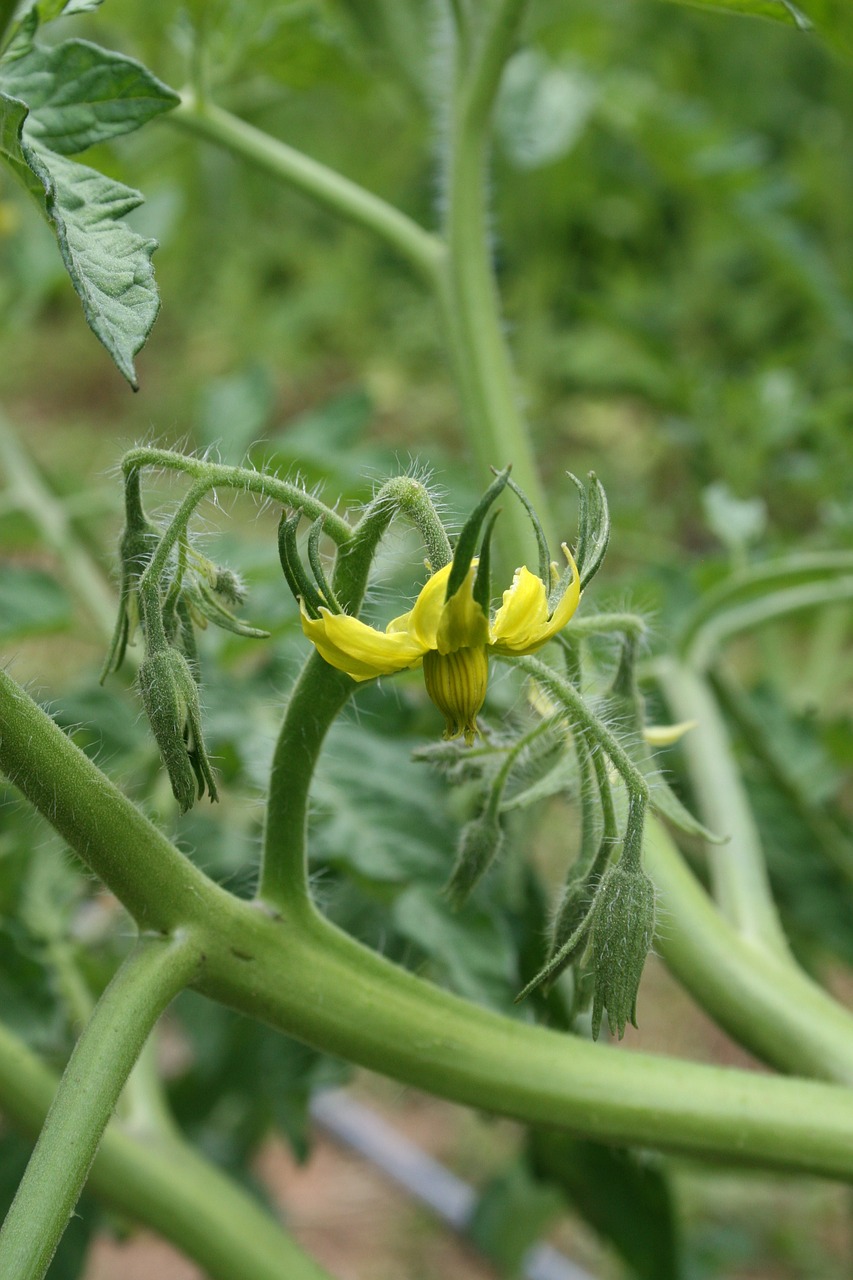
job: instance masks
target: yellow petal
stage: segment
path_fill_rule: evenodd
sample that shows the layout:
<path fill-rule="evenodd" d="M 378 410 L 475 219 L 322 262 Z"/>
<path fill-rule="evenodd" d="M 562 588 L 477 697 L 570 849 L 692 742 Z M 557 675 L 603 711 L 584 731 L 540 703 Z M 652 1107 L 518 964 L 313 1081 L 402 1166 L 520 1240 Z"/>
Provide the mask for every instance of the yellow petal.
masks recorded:
<path fill-rule="evenodd" d="M 321 607 L 319 619 L 312 619 L 301 611 L 302 630 L 328 663 L 358 681 L 362 681 L 417 665 L 426 650 L 406 631 L 391 633 L 381 632 L 348 615 L 332 613 Z"/>
<path fill-rule="evenodd" d="M 547 598 L 542 581 L 523 567 L 517 571 L 512 587 L 504 594 L 503 603 L 493 621 L 491 646 L 495 652 L 510 655 L 528 654 L 536 651 L 564 627 L 577 609 L 580 598 L 580 577 L 575 563 L 567 546 L 563 544 L 563 551 L 573 571 L 573 579 L 549 618 L 547 614 Z"/>
<path fill-rule="evenodd" d="M 516 570 L 512 585 L 503 595 L 503 601 L 494 618 L 491 630 L 491 642 L 500 652 L 515 653 L 526 652 L 530 644 L 537 644 L 541 632 L 547 621 L 547 598 L 544 585 L 538 577 L 523 566 Z"/>
<path fill-rule="evenodd" d="M 698 722 L 693 720 L 666 725 L 647 726 L 642 730 L 644 740 L 653 747 L 665 747 L 676 743 L 688 732 L 697 726 Z"/>
<path fill-rule="evenodd" d="M 462 584 L 450 599 L 445 602 L 442 608 L 436 635 L 435 646 L 440 654 L 447 654 L 468 648 L 479 648 L 488 644 L 489 634 L 488 619 L 481 606 L 473 599 L 473 587 L 477 562 L 473 561 Z"/>
<path fill-rule="evenodd" d="M 448 580 L 452 565 L 448 564 L 430 577 L 422 589 L 411 611 L 390 623 L 388 631 L 406 630 L 422 647 L 423 651 L 436 648 L 438 631 Z"/>

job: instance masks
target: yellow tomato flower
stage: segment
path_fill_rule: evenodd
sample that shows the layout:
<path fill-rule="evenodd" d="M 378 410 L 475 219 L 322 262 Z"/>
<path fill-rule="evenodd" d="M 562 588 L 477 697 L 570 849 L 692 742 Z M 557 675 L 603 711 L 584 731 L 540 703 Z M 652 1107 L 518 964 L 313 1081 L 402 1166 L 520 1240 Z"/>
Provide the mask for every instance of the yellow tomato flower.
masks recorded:
<path fill-rule="evenodd" d="M 490 619 L 473 596 L 476 561 L 472 564 L 461 586 L 449 600 L 445 598 L 452 565 L 446 565 L 427 580 L 411 611 L 392 620 L 383 633 L 353 617 L 320 608 L 320 616 L 314 620 L 301 610 L 302 629 L 326 661 L 359 682 L 423 664 L 427 693 L 446 719 L 445 738 L 464 736 L 469 746 L 476 734 L 476 717 L 483 704 L 487 688 L 489 652 L 508 656 L 534 653 L 566 625 L 578 607 L 581 578 L 565 543 L 562 548 L 574 574 L 569 585 L 550 613 L 547 590 L 541 579 L 522 566 L 516 570 L 511 587 L 503 593 L 502 604 Z"/>

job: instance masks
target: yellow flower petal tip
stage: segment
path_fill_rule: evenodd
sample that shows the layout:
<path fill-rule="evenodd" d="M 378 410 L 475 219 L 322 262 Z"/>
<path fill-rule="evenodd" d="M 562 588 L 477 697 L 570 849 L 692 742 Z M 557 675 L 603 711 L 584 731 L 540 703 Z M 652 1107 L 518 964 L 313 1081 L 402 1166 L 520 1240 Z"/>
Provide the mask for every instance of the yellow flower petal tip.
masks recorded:
<path fill-rule="evenodd" d="M 669 725 L 648 726 L 643 729 L 643 737 L 646 743 L 653 747 L 665 747 L 677 743 L 685 734 L 698 725 L 697 720 L 690 720 Z"/>

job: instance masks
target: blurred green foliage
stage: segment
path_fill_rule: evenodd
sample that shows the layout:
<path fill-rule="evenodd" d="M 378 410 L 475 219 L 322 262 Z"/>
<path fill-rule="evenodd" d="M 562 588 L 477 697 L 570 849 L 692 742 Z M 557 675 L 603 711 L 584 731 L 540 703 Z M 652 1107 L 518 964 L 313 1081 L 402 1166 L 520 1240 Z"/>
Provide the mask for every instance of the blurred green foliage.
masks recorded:
<path fill-rule="evenodd" d="M 850 358 L 853 354 L 853 73 L 812 35 L 787 27 L 645 0 L 534 0 L 527 47 L 511 60 L 499 103 L 494 178 L 495 249 L 511 338 L 542 464 L 567 535 L 574 525 L 572 491 L 561 472 L 594 467 L 607 486 L 615 524 L 601 604 L 632 602 L 657 611 L 657 647 L 665 648 L 670 623 L 732 565 L 797 548 L 853 545 Z M 105 475 L 127 444 L 142 438 L 218 450 L 226 462 L 270 463 L 357 504 L 379 478 L 416 457 L 435 472 L 452 512 L 464 511 L 484 480 L 466 469 L 457 406 L 429 300 L 387 249 L 226 155 L 185 137 L 165 119 L 120 144 L 99 146 L 86 160 L 147 194 L 133 226 L 162 242 L 155 261 L 164 310 L 138 363 L 143 392 L 133 399 L 83 326 L 50 236 L 0 176 L 0 399 L 71 516 L 79 543 L 107 570 L 117 522 L 118 483 Z M 215 4 L 112 0 L 73 29 L 143 61 L 169 85 L 203 84 L 218 101 L 434 225 L 441 213 L 442 132 L 432 113 L 432 84 L 440 72 L 441 34 L 428 5 L 354 0 L 219 0 Z M 141 722 L 129 681 L 96 686 L 102 643 L 61 564 L 7 492 L 0 502 L 0 634 L 55 703 L 56 718 L 216 877 L 248 896 L 254 887 L 264 788 L 281 704 L 305 647 L 274 556 L 274 519 L 244 500 L 211 519 L 210 552 L 245 573 L 251 589 L 246 615 L 274 633 L 270 643 L 207 633 L 202 642 L 208 743 L 222 778 L 222 804 L 176 819 L 155 747 Z M 314 789 L 314 871 L 316 897 L 337 921 L 386 953 L 473 998 L 502 1008 L 542 963 L 546 884 L 559 880 L 569 856 L 565 807 L 538 877 L 509 858 L 457 916 L 441 897 L 459 828 L 476 804 L 470 781 L 449 789 L 410 754 L 437 730 L 419 682 L 405 677 L 365 691 L 332 738 Z M 807 806 L 732 718 L 788 929 L 811 967 L 853 960 L 853 886 L 817 851 L 810 822 L 828 820 L 849 843 L 853 733 L 846 648 L 849 609 L 819 629 L 792 624 L 740 645 L 734 660 L 753 708 L 806 794 Z M 72 1038 L 74 974 L 96 996 L 123 945 L 120 918 L 6 788 L 0 813 L 0 990 L 5 1018 L 59 1061 Z M 187 996 L 175 1015 L 183 1051 L 169 1088 L 178 1119 L 209 1153 L 241 1174 L 270 1125 L 277 1124 L 304 1155 L 310 1088 L 341 1075 L 340 1066 Z M 791 1242 L 748 1238 L 741 1252 L 702 1221 L 685 1244 L 685 1274 L 716 1276 L 761 1258 L 785 1277 L 813 1275 Z M 385 618 L 408 596 L 421 553 L 411 537 L 391 537 L 370 606 Z M 649 1192 L 648 1238 L 669 1240 L 671 1205 L 658 1168 L 630 1167 Z M 496 1183 L 493 1206 L 550 1200 L 527 1169 Z M 546 1181 L 569 1187 L 580 1163 L 606 1159 L 580 1146 L 542 1159 Z M 557 988 L 532 1007 L 564 1025 L 567 1011 Z M 76 1275 L 81 1245 L 67 1235 L 56 1274 Z M 509 714 L 517 691 L 508 677 L 493 684 L 497 705 Z M 4 1130 L 2 1167 L 14 1169 L 20 1143 Z M 521 1244 L 493 1242 L 511 1269 Z M 587 1215 L 607 1234 L 599 1196 Z"/>

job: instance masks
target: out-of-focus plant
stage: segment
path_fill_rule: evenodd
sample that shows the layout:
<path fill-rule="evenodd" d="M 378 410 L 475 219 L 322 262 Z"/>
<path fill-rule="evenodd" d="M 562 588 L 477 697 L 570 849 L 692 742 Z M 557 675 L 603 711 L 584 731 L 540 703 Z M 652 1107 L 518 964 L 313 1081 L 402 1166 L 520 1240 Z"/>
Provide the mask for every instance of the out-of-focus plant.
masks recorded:
<path fill-rule="evenodd" d="M 41 1132 L 0 1236 L 0 1272 L 13 1280 L 45 1275 L 85 1182 L 106 1205 L 154 1225 L 217 1278 L 323 1275 L 246 1191 L 197 1153 L 175 1127 L 146 1044 L 159 1017 L 177 996 L 197 1052 L 171 1103 L 203 1146 L 214 1141 L 209 1115 L 228 1080 L 236 1036 L 252 1049 L 260 1082 L 220 1156 L 235 1171 L 271 1119 L 303 1150 L 309 1090 L 337 1073 L 320 1051 L 531 1126 L 526 1161 L 484 1196 L 472 1232 L 496 1252 L 502 1206 L 534 1202 L 533 1182 L 557 1184 L 642 1275 L 679 1275 L 669 1196 L 659 1172 L 600 1145 L 635 1146 L 853 1178 L 853 1019 L 796 963 L 771 894 L 763 844 L 730 738 L 733 731 L 764 784 L 849 881 L 853 859 L 845 826 L 803 774 L 806 731 L 770 705 L 797 744 L 793 762 L 724 661 L 727 643 L 782 619 L 851 600 L 853 563 L 844 551 L 752 563 L 747 548 L 762 533 L 765 507 L 709 485 L 705 511 L 734 564 L 647 659 L 647 622 L 631 611 L 596 611 L 589 588 L 609 546 L 610 512 L 600 480 L 568 478 L 579 507 L 578 535 L 559 566 L 550 556 L 556 530 L 519 401 L 501 310 L 489 230 L 490 139 L 496 126 L 512 163 L 531 170 L 570 150 L 600 103 L 591 79 L 521 48 L 524 0 L 436 4 L 426 20 L 416 5 L 345 6 L 442 124 L 442 224 L 433 231 L 359 185 L 216 105 L 214 95 L 242 58 L 259 58 L 297 6 L 282 6 L 254 30 L 227 4 L 214 14 L 192 5 L 175 26 L 193 81 L 179 96 L 133 60 L 79 40 L 42 40 L 48 22 L 93 8 L 90 3 L 2 5 L 2 158 L 48 220 L 89 323 L 127 379 L 157 312 L 148 242 L 121 222 L 138 195 L 69 157 L 161 114 L 374 234 L 403 261 L 432 299 L 459 395 L 466 437 L 480 475 L 503 466 L 456 534 L 424 473 L 385 474 L 362 509 L 349 511 L 275 469 L 140 445 L 125 454 L 118 613 L 101 676 L 112 677 L 142 644 L 135 685 L 190 843 L 206 852 L 203 870 L 81 750 L 96 745 L 66 705 L 60 725 L 4 672 L 0 673 L 0 764 L 7 778 L 121 906 L 99 904 L 88 940 L 71 929 L 84 889 L 51 840 L 31 854 L 25 830 L 14 826 L 3 849 L 0 947 L 11 956 L 7 1024 L 0 1032 L 0 1106 L 23 1130 Z M 285 666 L 261 658 L 248 702 L 207 666 L 196 632 L 217 627 L 226 645 L 270 638 L 240 616 L 247 597 L 242 576 L 211 558 L 197 531 L 200 506 L 227 491 L 253 495 L 278 511 L 277 556 L 305 635 L 287 637 Z M 606 1021 L 619 1038 L 636 1015 L 642 971 L 653 940 L 680 981 L 744 1046 L 794 1079 L 763 1078 L 593 1045 Z M 64 561 L 69 585 L 105 630 L 108 595 L 57 502 L 13 436 L 0 423 L 9 505 L 27 511 Z M 413 527 L 428 563 L 413 605 L 384 623 L 366 594 L 394 521 Z M 535 807 L 561 794 L 577 802 L 576 851 L 553 909 L 535 865 Z M 103 741 L 169 810 L 149 743 L 105 691 L 89 694 Z M 67 593 L 25 569 L 3 612 L 9 635 L 62 624 Z M 850 26 L 832 7 L 740 0 L 722 7 L 817 27 L 844 49 Z M 422 666 L 427 693 L 446 721 L 443 742 L 432 710 L 410 716 L 373 680 Z M 237 403 L 249 429 L 267 410 L 263 374 L 219 387 L 220 413 Z M 653 755 L 686 728 L 681 781 L 698 818 L 663 777 Z M 186 491 L 166 519 L 148 505 L 151 474 L 182 477 Z M 266 792 L 262 827 L 228 798 L 237 777 Z M 271 692 L 306 642 L 313 644 L 279 714 Z M 22 1035 L 44 1053 L 74 1045 L 59 1084 Z M 328 420 L 344 446 L 360 407 L 346 401 Z M 376 715 L 374 727 L 340 720 L 355 692 Z M 424 954 L 456 995 L 405 971 Z M 708 893 L 677 848 L 706 852 Z M 267 572 L 267 625 L 277 628 L 280 597 Z M 645 1233 L 625 1227 L 639 1204 L 649 1209 Z M 677 727 L 648 723 L 652 696 Z M 221 801 L 222 821 L 194 806 L 202 796 Z M 515 1266 L 526 1243 L 515 1233 L 503 1261 Z M 848 323 L 845 299 L 829 287 L 839 325 Z M 80 1233 L 65 1246 L 65 1266 L 79 1262 Z M 261 835 L 258 885 L 246 874 Z M 784 242 L 786 222 L 770 217 L 768 235 Z M 130 950 L 120 940 L 128 915 L 137 933 Z M 434 46 L 428 75 L 422 45 L 427 29 Z M 383 939 L 384 957 L 354 937 Z M 329 877 L 313 889 L 310 859 Z M 309 468 L 317 437 L 303 427 Z M 510 669 L 488 689 L 491 664 Z M 206 1019 L 192 991 L 214 1002 Z M 398 750 L 419 743 L 417 765 Z M 455 833 L 444 799 L 457 803 Z"/>

